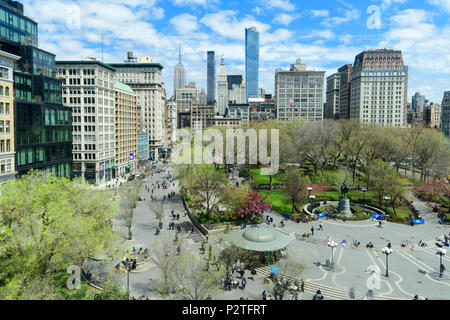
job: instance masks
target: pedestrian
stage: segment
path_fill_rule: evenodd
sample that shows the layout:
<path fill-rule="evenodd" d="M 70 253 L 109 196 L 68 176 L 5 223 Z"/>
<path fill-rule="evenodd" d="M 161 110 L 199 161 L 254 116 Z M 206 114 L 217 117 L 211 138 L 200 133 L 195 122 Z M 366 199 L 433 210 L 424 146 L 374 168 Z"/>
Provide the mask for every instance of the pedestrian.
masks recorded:
<path fill-rule="evenodd" d="M 180 215 L 179 214 L 175 215 L 177 216 L 177 220 L 179 220 L 180 219 Z"/>
<path fill-rule="evenodd" d="M 314 228 L 312 225 L 311 230 L 311 234 L 314 235 Z"/>
<path fill-rule="evenodd" d="M 184 215 L 186 218 L 187 212 L 187 210 L 184 210 Z"/>
<path fill-rule="evenodd" d="M 303 279 L 301 279 L 300 288 L 301 292 L 304 292 L 304 284 L 305 284 Z"/>
<path fill-rule="evenodd" d="M 262 300 L 267 300 L 267 298 L 265 290 L 264 290 L 262 294 Z"/>
<path fill-rule="evenodd" d="M 313 297 L 313 300 L 324 300 L 323 294 L 322 296 L 320 289 L 319 291 L 318 289 L 316 293 Z"/>
<path fill-rule="evenodd" d="M 179 224 L 177 227 L 177 231 L 180 232 L 181 230 L 181 228 Z"/>
<path fill-rule="evenodd" d="M 309 220 L 307 215 L 306 217 L 305 215 L 305 219 L 306 223 L 308 223 L 308 219 Z"/>
<path fill-rule="evenodd" d="M 245 278 L 243 278 L 242 281 L 242 288 L 244 291 L 246 284 L 247 283 Z"/>
<path fill-rule="evenodd" d="M 323 231 L 323 228 L 322 223 L 319 223 L 319 230 Z"/>

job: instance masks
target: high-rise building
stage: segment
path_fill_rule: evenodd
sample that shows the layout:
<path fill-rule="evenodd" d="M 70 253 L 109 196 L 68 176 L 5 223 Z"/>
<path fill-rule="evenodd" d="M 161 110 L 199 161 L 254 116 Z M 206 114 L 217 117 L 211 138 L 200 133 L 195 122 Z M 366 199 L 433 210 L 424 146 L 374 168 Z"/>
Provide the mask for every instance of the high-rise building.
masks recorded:
<path fill-rule="evenodd" d="M 149 145 L 151 157 L 153 159 L 157 158 L 159 154 L 159 150 L 163 148 L 165 131 L 164 118 L 165 109 L 164 86 L 162 80 L 162 70 L 164 67 L 159 63 L 149 62 L 145 59 L 139 59 L 138 56 L 137 62 L 129 61 L 121 63 L 110 63 L 108 64 L 117 70 L 116 75 L 118 81 L 127 84 L 135 92 L 138 97 L 139 128 L 149 133 Z"/>
<path fill-rule="evenodd" d="M 216 71 L 215 52 L 213 51 L 208 51 L 207 54 L 207 104 L 209 105 L 213 105 L 215 104 L 215 100 L 216 78 Z"/>
<path fill-rule="evenodd" d="M 235 85 L 240 85 L 244 83 L 244 79 L 242 75 L 227 75 L 228 90 L 232 90 L 234 84 Z"/>
<path fill-rule="evenodd" d="M 199 94 L 199 105 L 207 105 L 207 98 L 206 93 L 204 88 L 202 88 Z"/>
<path fill-rule="evenodd" d="M 17 1 L 1 0 L 0 5 L 0 50 L 21 58 L 15 63 L 13 77 L 14 85 L 4 86 L 4 96 L 7 89 L 10 96 L 14 95 L 14 105 L 9 101 L 10 114 L 14 113 L 14 122 L 5 118 L 2 139 L 7 137 L 7 132 L 14 132 L 14 142 L 10 139 L 5 139 L 5 150 L 8 150 L 8 140 L 10 144 L 14 143 L 15 159 L 15 169 L 19 175 L 25 174 L 31 169 L 41 170 L 59 177 L 70 177 L 72 171 L 71 164 L 72 160 L 71 109 L 62 105 L 62 96 L 61 81 L 56 78 L 55 55 L 38 48 L 38 24 L 24 15 L 23 5 Z M 13 165 L 6 161 L 6 172 L 10 166 L 12 174 Z M 5 113 L 7 104 L 4 100 Z"/>
<path fill-rule="evenodd" d="M 144 162 L 149 159 L 150 155 L 149 146 L 148 131 L 147 133 L 144 129 L 143 131 L 139 132 L 137 136 L 137 154 L 138 162 Z"/>
<path fill-rule="evenodd" d="M 326 101 L 325 112 L 324 117 L 328 119 L 339 119 L 339 112 L 340 90 L 340 73 L 335 73 L 327 78 L 326 97 Z"/>
<path fill-rule="evenodd" d="M 445 93 L 444 91 L 444 95 L 442 103 L 441 118 L 441 129 L 447 137 L 450 137 L 450 91 L 446 91 Z"/>
<path fill-rule="evenodd" d="M 286 71 L 282 70 L 277 70 L 275 74 L 275 102 L 278 120 L 285 120 L 300 119 L 310 121 L 323 121 L 323 103 L 324 79 L 325 71 L 311 71 L 306 69 L 306 64 L 301 64 L 301 59 L 297 59 L 296 64 L 291 65 L 290 70 Z"/>
<path fill-rule="evenodd" d="M 191 101 L 194 100 L 198 103 L 199 97 L 199 92 L 198 88 L 194 88 L 184 87 L 186 88 L 177 89 L 176 92 L 176 98 L 175 96 L 177 108 L 180 111 L 185 111 L 189 110 L 191 105 Z"/>
<path fill-rule="evenodd" d="M 259 33 L 255 27 L 245 28 L 245 77 L 246 89 L 247 91 L 246 96 L 247 100 L 251 97 L 253 98 L 258 97 L 258 92 L 259 60 Z"/>
<path fill-rule="evenodd" d="M 14 65 L 21 57 L 0 50 L 0 184 L 10 180 L 13 180 L 16 174 L 15 167 L 15 160 L 14 119 L 14 79 L 13 77 Z"/>
<path fill-rule="evenodd" d="M 225 60 L 224 62 L 224 57 L 222 54 L 221 61 L 221 62 L 218 75 L 217 94 L 217 112 L 221 115 L 225 115 L 226 112 L 228 107 L 228 88 L 226 71 Z"/>
<path fill-rule="evenodd" d="M 114 85 L 115 91 L 115 156 L 114 177 L 123 176 L 136 170 L 138 158 L 137 155 L 138 114 L 137 107 L 137 96 L 130 87 L 122 83 L 116 81 Z"/>
<path fill-rule="evenodd" d="M 406 123 L 407 95 L 408 77 L 408 67 L 404 64 L 401 51 L 390 49 L 374 49 L 365 51 L 356 56 L 352 74 L 350 112 L 350 118 L 354 119 L 358 119 L 362 122 L 376 123 L 385 126 L 405 127 Z"/>
<path fill-rule="evenodd" d="M 441 125 L 441 106 L 433 104 L 429 104 L 431 105 L 426 106 L 424 112 L 423 111 L 425 123 L 431 128 L 439 129 Z"/>
<path fill-rule="evenodd" d="M 339 91 L 339 110 L 338 115 L 340 119 L 349 119 L 350 117 L 351 86 L 353 66 L 350 64 L 348 64 L 343 66 L 338 69 L 338 73 L 340 78 Z"/>
<path fill-rule="evenodd" d="M 418 93 L 417 91 L 414 96 L 412 98 L 412 110 L 413 108 L 415 112 L 422 112 L 424 111 L 425 103 L 426 100 L 424 95 L 420 95 L 419 91 Z"/>
<path fill-rule="evenodd" d="M 176 90 L 180 88 L 184 88 L 186 83 L 186 78 L 185 69 L 181 61 L 181 47 L 179 50 L 179 61 L 175 68 L 174 73 L 174 84 L 173 82 L 174 90 L 174 97 L 176 94 Z"/>
<path fill-rule="evenodd" d="M 72 109 L 73 163 L 73 176 L 79 177 L 93 184 L 101 184 L 109 181 L 113 178 L 115 163 L 115 85 L 115 69 L 97 60 L 87 59 L 80 61 L 57 61 L 58 77 L 62 80 L 63 88 L 63 103 Z"/>
<path fill-rule="evenodd" d="M 228 98 L 229 104 L 245 104 L 247 103 L 246 94 L 246 87 L 244 83 L 238 85 L 237 84 L 233 84 L 231 89 L 229 90 L 228 91 Z"/>
<path fill-rule="evenodd" d="M 175 100 L 169 100 L 168 102 L 167 100 L 166 113 L 166 118 L 165 116 L 167 132 L 166 138 L 167 144 L 166 144 L 168 148 L 172 148 L 176 142 L 177 140 L 176 130 L 177 128 L 177 105 Z"/>

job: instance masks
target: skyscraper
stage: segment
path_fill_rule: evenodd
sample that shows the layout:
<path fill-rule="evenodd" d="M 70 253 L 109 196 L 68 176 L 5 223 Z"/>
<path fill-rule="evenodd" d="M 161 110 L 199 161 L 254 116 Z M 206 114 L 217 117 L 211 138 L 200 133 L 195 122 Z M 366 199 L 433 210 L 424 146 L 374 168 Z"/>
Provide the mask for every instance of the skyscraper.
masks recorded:
<path fill-rule="evenodd" d="M 339 112 L 340 90 L 340 73 L 335 73 L 327 78 L 326 99 L 326 104 L 325 113 L 324 117 L 328 119 L 335 119 L 339 118 Z"/>
<path fill-rule="evenodd" d="M 405 127 L 406 121 L 407 95 L 408 81 L 408 67 L 404 64 L 401 51 L 390 49 L 374 49 L 365 51 L 356 56 L 352 74 L 350 112 L 350 118 L 357 119 L 361 122 L 372 123 L 376 123 L 385 126 Z"/>
<path fill-rule="evenodd" d="M 414 96 L 412 98 L 412 110 L 413 108 L 415 112 L 419 112 L 420 113 L 424 111 L 425 103 L 425 96 L 420 94 L 419 92 L 416 92 Z"/>
<path fill-rule="evenodd" d="M 447 137 L 450 137 L 450 91 L 446 91 L 445 93 L 444 91 L 444 97 L 442 102 L 441 113 L 441 128 L 444 133 Z"/>
<path fill-rule="evenodd" d="M 275 101 L 277 112 L 277 118 L 282 121 L 293 120 L 293 118 L 311 121 L 323 121 L 323 101 L 324 79 L 325 71 L 311 71 L 306 69 L 306 64 L 301 64 L 301 59 L 297 59 L 296 63 L 290 66 L 290 70 L 277 70 L 275 74 Z"/>
<path fill-rule="evenodd" d="M 207 104 L 209 105 L 213 105 L 215 100 L 215 96 L 216 76 L 216 71 L 215 52 L 213 51 L 208 51 L 207 54 Z"/>
<path fill-rule="evenodd" d="M 176 94 L 176 89 L 183 88 L 185 87 L 186 82 L 186 78 L 185 69 L 181 61 L 181 48 L 179 48 L 179 62 L 176 66 L 174 72 L 174 81 L 173 85 L 174 89 L 174 97 Z"/>
<path fill-rule="evenodd" d="M 217 107 L 217 111 L 220 115 L 224 115 L 225 114 L 228 107 L 228 90 L 227 77 L 225 63 L 223 54 L 222 54 L 220 67 L 218 75 L 217 93 L 218 95 Z"/>
<path fill-rule="evenodd" d="M 259 33 L 255 27 L 245 28 L 245 68 L 246 94 L 246 98 L 253 97 L 257 97 L 258 95 L 259 55 Z"/>
<path fill-rule="evenodd" d="M 338 117 L 341 119 L 350 119 L 350 106 L 351 96 L 350 98 L 351 89 L 352 73 L 353 67 L 351 64 L 347 64 L 338 69 L 339 77 L 340 75 L 339 96 L 339 104 Z"/>

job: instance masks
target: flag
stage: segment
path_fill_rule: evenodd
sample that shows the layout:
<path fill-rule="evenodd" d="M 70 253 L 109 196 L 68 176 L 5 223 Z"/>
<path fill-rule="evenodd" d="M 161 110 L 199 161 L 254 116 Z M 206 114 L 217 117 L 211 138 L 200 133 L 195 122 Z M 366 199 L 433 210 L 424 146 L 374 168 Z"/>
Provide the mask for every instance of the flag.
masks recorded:
<path fill-rule="evenodd" d="M 288 102 L 290 103 L 288 104 L 293 104 L 294 102 L 293 98 L 292 100 L 291 98 Z"/>

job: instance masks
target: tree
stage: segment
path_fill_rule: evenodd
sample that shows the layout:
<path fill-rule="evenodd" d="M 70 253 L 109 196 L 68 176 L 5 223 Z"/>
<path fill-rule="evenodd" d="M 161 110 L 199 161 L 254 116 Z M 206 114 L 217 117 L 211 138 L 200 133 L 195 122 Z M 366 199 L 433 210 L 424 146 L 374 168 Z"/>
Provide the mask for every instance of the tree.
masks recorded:
<path fill-rule="evenodd" d="M 175 289 L 177 297 L 183 300 L 204 300 L 219 290 L 221 275 L 219 271 L 215 270 L 211 270 L 207 271 L 205 268 L 205 263 L 196 255 L 191 252 L 186 252 L 180 259 L 179 263 L 173 273 L 173 278 L 175 282 Z"/>
<path fill-rule="evenodd" d="M 370 176 L 369 185 L 375 192 L 380 206 L 382 206 L 383 197 L 387 195 L 390 191 L 395 194 L 399 196 L 400 189 L 395 186 L 401 184 L 398 175 L 395 170 L 390 164 L 386 163 L 381 160 L 376 159 L 370 163 L 367 170 Z"/>
<path fill-rule="evenodd" d="M 306 197 L 306 183 L 303 177 L 300 172 L 294 169 L 290 169 L 285 175 L 284 178 L 285 192 L 290 198 L 292 202 L 292 215 L 294 212 L 294 210 L 297 210 L 296 205 L 298 202 Z"/>
<path fill-rule="evenodd" d="M 224 193 L 223 194 L 224 188 L 228 182 L 223 171 L 217 169 L 212 165 L 199 165 L 194 167 L 192 177 L 192 184 L 190 192 L 198 201 L 200 205 L 205 211 L 207 215 L 207 219 L 209 219 L 212 211 L 214 209 L 222 202 Z"/>
<path fill-rule="evenodd" d="M 238 247 L 234 246 L 229 246 L 220 252 L 219 257 L 219 261 L 223 264 L 225 273 L 226 277 L 231 270 L 232 266 L 240 256 L 240 250 Z"/>
<path fill-rule="evenodd" d="M 270 203 L 265 203 L 266 199 L 261 196 L 256 192 L 249 192 L 246 198 L 236 209 L 236 215 L 238 219 L 246 221 L 254 221 L 254 220 L 262 217 L 264 213 L 270 208 Z"/>
<path fill-rule="evenodd" d="M 294 284 L 295 280 L 302 274 L 305 268 L 303 264 L 291 255 L 288 254 L 280 259 L 277 265 L 280 271 L 276 276 L 276 281 L 274 281 L 274 285 L 273 290 L 274 296 L 279 296 L 281 301 L 283 297 Z"/>
<path fill-rule="evenodd" d="M 155 214 L 155 218 L 159 221 L 159 225 L 163 224 L 162 223 L 162 219 L 169 213 L 167 212 L 165 204 L 163 200 L 159 201 L 158 200 L 154 201 L 147 201 L 147 205 L 151 211 Z"/>
<path fill-rule="evenodd" d="M 134 223 L 134 211 L 137 205 L 137 199 L 139 196 L 141 186 L 140 182 L 131 184 L 123 189 L 120 193 L 120 206 L 122 210 L 120 217 L 124 222 L 128 230 L 128 239 L 131 240 L 132 238 L 132 233 L 131 229 Z"/>
<path fill-rule="evenodd" d="M 49 175 L 39 171 L 31 171 L 26 175 L 0 186 L 0 240 L 1 244 L 0 257 L 0 290 L 2 296 L 14 299 L 20 299 L 33 291 L 31 287 L 42 288 L 40 296 L 34 296 L 40 299 L 53 298 L 47 287 L 53 288 L 54 283 L 51 279 L 55 271 L 65 271 L 69 265 L 81 266 L 87 258 L 98 257 L 115 257 L 114 249 L 118 239 L 112 228 L 111 220 L 117 212 L 117 204 L 111 191 L 107 190 L 91 190 L 88 185 L 78 180 L 74 182 Z"/>

